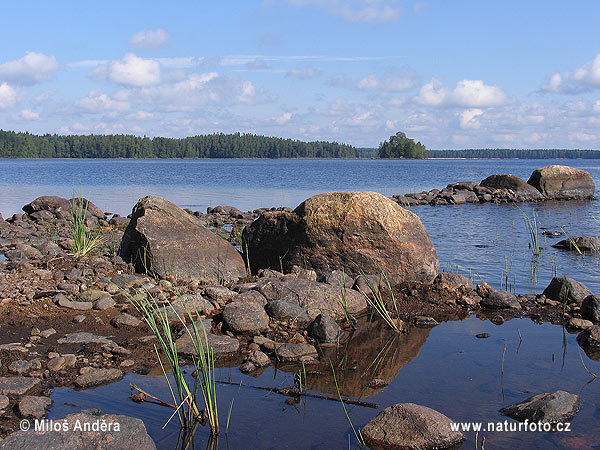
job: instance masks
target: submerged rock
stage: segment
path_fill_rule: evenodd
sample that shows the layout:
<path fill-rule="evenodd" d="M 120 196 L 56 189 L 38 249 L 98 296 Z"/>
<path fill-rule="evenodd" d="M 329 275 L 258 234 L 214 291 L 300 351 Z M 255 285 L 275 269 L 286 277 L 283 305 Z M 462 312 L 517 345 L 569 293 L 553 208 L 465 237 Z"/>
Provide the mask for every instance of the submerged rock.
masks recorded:
<path fill-rule="evenodd" d="M 505 407 L 500 410 L 501 414 L 512 418 L 519 421 L 523 421 L 528 420 L 532 422 L 540 421 L 550 423 L 560 422 L 571 419 L 577 413 L 581 407 L 582 403 L 579 396 L 560 390 L 555 392 L 539 394 L 528 398 L 520 403 Z"/>
<path fill-rule="evenodd" d="M 450 447 L 464 440 L 464 436 L 459 431 L 452 431 L 451 426 L 453 421 L 446 416 L 430 408 L 410 403 L 392 405 L 385 409 L 365 425 L 361 432 L 368 446 L 372 448 L 383 449 L 441 449 Z"/>
<path fill-rule="evenodd" d="M 64 421 L 66 430 L 61 426 L 59 430 L 52 429 L 44 432 L 35 431 L 33 427 L 27 431 L 18 431 L 11 434 L 0 442 L 0 450 L 25 450 L 36 449 L 53 450 L 74 449 L 78 450 L 89 449 L 118 450 L 134 448 L 138 450 L 156 450 L 155 444 L 147 433 L 144 423 L 141 419 L 120 415 L 107 414 L 101 416 L 82 411 L 65 417 Z M 89 426 L 90 430 L 83 429 L 84 425 Z M 90 428 L 94 425 L 101 428 Z M 62 419 L 55 422 L 62 423 Z"/>
<path fill-rule="evenodd" d="M 313 269 L 323 278 L 335 270 L 343 270 L 354 277 L 361 270 L 366 273 L 376 274 L 383 269 L 393 285 L 405 280 L 430 281 L 436 276 L 439 265 L 434 246 L 418 216 L 400 206 L 392 200 L 375 192 L 331 192 L 313 196 L 302 203 L 292 212 L 280 211 L 266 212 L 244 230 L 243 234 L 253 272 L 263 268 L 278 268 L 282 265 L 285 270 L 290 271 L 294 265 Z"/>
<path fill-rule="evenodd" d="M 132 217 L 121 242 L 120 255 L 125 261 L 133 263 L 138 273 L 150 272 L 162 277 L 173 276 L 178 279 L 203 281 L 207 283 L 234 282 L 246 274 L 245 265 L 239 252 L 230 244 L 202 225 L 197 218 L 167 200 L 154 196 L 148 196 L 139 200 L 132 210 Z"/>
<path fill-rule="evenodd" d="M 527 183 L 531 185 L 544 195 L 547 199 L 589 199 L 593 198 L 595 191 L 595 184 L 589 172 L 583 170 L 561 165 L 552 165 L 535 170 L 530 177 Z"/>

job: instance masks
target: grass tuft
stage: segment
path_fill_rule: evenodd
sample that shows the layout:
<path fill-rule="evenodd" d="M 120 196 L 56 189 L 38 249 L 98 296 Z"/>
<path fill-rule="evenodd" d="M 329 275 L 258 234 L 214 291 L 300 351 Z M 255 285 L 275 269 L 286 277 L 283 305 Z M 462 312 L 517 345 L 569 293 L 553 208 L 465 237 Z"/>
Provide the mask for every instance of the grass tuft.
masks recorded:
<path fill-rule="evenodd" d="M 93 252 L 102 243 L 102 237 L 99 230 L 95 231 L 89 229 L 86 222 L 87 216 L 88 202 L 82 198 L 73 198 L 71 201 L 71 220 L 67 223 L 71 232 L 73 241 L 71 248 L 71 252 L 74 256 L 79 257 L 85 256 Z"/>

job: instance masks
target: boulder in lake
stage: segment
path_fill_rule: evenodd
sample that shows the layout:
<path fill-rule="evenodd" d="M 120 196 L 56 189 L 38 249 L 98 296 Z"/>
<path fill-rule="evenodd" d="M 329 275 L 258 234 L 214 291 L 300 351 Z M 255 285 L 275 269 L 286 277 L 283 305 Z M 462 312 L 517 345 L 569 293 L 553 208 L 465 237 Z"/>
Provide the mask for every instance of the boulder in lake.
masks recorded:
<path fill-rule="evenodd" d="M 533 186 L 547 198 L 564 200 L 575 199 L 589 199 L 593 198 L 595 191 L 595 184 L 589 172 L 583 170 L 561 165 L 552 165 L 534 170 L 527 183 Z"/>
<path fill-rule="evenodd" d="M 576 251 L 580 253 L 588 252 L 595 253 L 600 253 L 600 239 L 593 237 L 584 236 L 580 237 L 575 237 L 562 240 L 552 246 L 555 248 L 565 249 L 567 250 Z"/>
<path fill-rule="evenodd" d="M 178 279 L 202 281 L 208 283 L 230 282 L 245 276 L 245 266 L 240 254 L 233 246 L 202 225 L 197 218 L 165 199 L 154 196 L 148 196 L 139 200 L 132 210 L 132 217 L 121 242 L 120 255 L 126 262 L 132 262 L 139 273 L 151 273 L 164 277 L 171 275 Z"/>
<path fill-rule="evenodd" d="M 600 297 L 592 294 L 588 296 L 584 299 L 582 303 L 580 312 L 583 319 L 586 319 L 596 323 L 600 323 Z"/>
<path fill-rule="evenodd" d="M 430 408 L 410 403 L 392 405 L 385 409 L 365 425 L 361 432 L 368 446 L 372 448 L 391 449 L 441 449 L 450 447 L 464 440 L 464 436 L 458 431 L 454 431 L 450 428 L 453 421 L 446 416 Z"/>
<path fill-rule="evenodd" d="M 521 306 L 515 295 L 509 292 L 505 291 L 493 291 L 486 297 L 482 299 L 480 303 L 481 305 L 489 308 L 506 309 L 521 309 Z"/>
<path fill-rule="evenodd" d="M 535 188 L 517 176 L 510 174 L 496 174 L 488 177 L 480 183 L 481 186 L 494 189 L 509 189 L 513 191 L 519 201 L 536 201 L 543 200 L 543 195 Z"/>
<path fill-rule="evenodd" d="M 550 299 L 555 301 L 571 303 L 575 302 L 581 304 L 586 297 L 593 293 L 583 284 L 571 278 L 554 277 L 543 292 L 543 295 Z"/>
<path fill-rule="evenodd" d="M 581 347 L 585 347 L 600 348 L 600 326 L 596 325 L 592 325 L 594 326 L 588 328 L 580 333 L 577 337 L 577 342 Z"/>
<path fill-rule="evenodd" d="M 418 216 L 404 209 L 391 199 L 375 192 L 330 192 L 311 197 L 299 205 L 293 212 L 283 211 L 266 212 L 244 230 L 243 238 L 246 245 L 253 272 L 263 268 L 283 268 L 288 272 L 296 265 L 315 270 L 319 276 L 324 277 L 334 270 L 343 270 L 354 277 L 360 270 L 369 274 L 378 274 L 381 268 L 393 284 L 408 280 L 431 282 L 437 274 L 439 264 L 433 244 Z"/>
<path fill-rule="evenodd" d="M 102 210 L 94 204 L 86 199 L 81 197 L 75 198 L 68 200 L 64 198 L 56 196 L 42 196 L 37 198 L 33 201 L 23 206 L 22 209 L 28 214 L 33 214 L 37 212 L 44 211 L 50 212 L 56 217 L 68 219 L 71 217 L 73 204 L 85 210 L 87 218 L 104 219 L 105 216 Z"/>
<path fill-rule="evenodd" d="M 523 421 L 553 423 L 565 421 L 571 419 L 581 408 L 582 402 L 579 396 L 560 390 L 555 392 L 539 394 L 528 398 L 520 403 L 505 407 L 500 410 L 501 414 L 512 418 L 519 421 Z"/>

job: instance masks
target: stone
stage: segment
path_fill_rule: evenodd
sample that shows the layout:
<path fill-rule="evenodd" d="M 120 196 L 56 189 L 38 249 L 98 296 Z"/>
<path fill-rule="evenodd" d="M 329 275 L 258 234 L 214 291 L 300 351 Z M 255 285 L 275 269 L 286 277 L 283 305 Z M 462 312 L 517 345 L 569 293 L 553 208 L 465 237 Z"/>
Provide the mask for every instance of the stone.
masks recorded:
<path fill-rule="evenodd" d="M 284 270 L 289 271 L 295 265 L 315 270 L 322 278 L 334 270 L 344 270 L 354 278 L 360 270 L 366 273 L 378 273 L 381 268 L 393 284 L 408 280 L 430 282 L 437 274 L 439 264 L 433 244 L 418 216 L 404 209 L 391 199 L 375 192 L 331 192 L 314 196 L 301 203 L 293 212 L 283 211 L 264 212 L 258 219 L 244 229 L 243 234 L 253 273 L 264 268 L 278 269 L 282 264 Z"/>
<path fill-rule="evenodd" d="M 109 295 L 103 295 L 96 301 L 94 305 L 94 309 L 99 310 L 104 310 L 108 309 L 112 307 L 116 304 L 115 300 Z"/>
<path fill-rule="evenodd" d="M 265 309 L 270 317 L 280 320 L 285 320 L 302 328 L 306 327 L 311 321 L 311 317 L 296 303 L 284 300 L 274 300 L 266 304 Z"/>
<path fill-rule="evenodd" d="M 471 280 L 465 276 L 461 274 L 450 272 L 440 272 L 434 280 L 434 284 L 435 284 L 452 288 L 456 288 L 462 286 L 466 286 L 470 289 L 474 288 L 473 284 Z"/>
<path fill-rule="evenodd" d="M 55 334 L 56 334 L 56 330 L 54 328 L 50 328 L 40 332 L 41 337 L 46 338 L 47 338 Z"/>
<path fill-rule="evenodd" d="M 237 339 L 227 336 L 220 336 L 209 332 L 209 329 L 206 329 L 207 334 L 208 346 L 213 350 L 215 357 L 221 356 L 237 352 L 239 348 L 239 342 Z M 184 333 L 181 337 L 176 340 L 176 345 L 179 353 L 185 356 L 198 356 L 197 350 L 196 346 L 188 333 Z M 200 325 L 198 328 L 203 345 L 204 345 L 204 336 Z"/>
<path fill-rule="evenodd" d="M 127 313 L 122 313 L 111 319 L 110 323 L 117 328 L 137 327 L 143 324 L 143 321 Z"/>
<path fill-rule="evenodd" d="M 95 415 L 90 412 L 83 411 L 67 416 L 63 419 L 54 419 L 59 423 L 66 422 L 66 432 L 62 427 L 57 431 L 36 432 L 33 427 L 27 431 L 17 431 L 9 435 L 0 442 L 0 450 L 24 450 L 35 449 L 54 450 L 75 449 L 79 450 L 86 449 L 120 450 L 124 449 L 149 450 L 156 450 L 156 446 L 148 434 L 142 420 L 122 415 L 107 414 L 103 415 Z M 97 424 L 105 426 L 104 430 L 94 430 L 84 431 L 74 426 L 78 424 Z"/>
<path fill-rule="evenodd" d="M 182 317 L 187 316 L 185 312 L 187 308 L 191 314 L 195 315 L 196 311 L 199 314 L 210 314 L 216 307 L 208 300 L 198 293 L 193 294 L 185 294 L 180 296 L 175 300 L 171 304 L 175 309 L 183 313 Z"/>
<path fill-rule="evenodd" d="M 590 327 L 594 325 L 591 321 L 578 318 L 571 318 L 568 323 L 568 328 L 585 329 Z"/>
<path fill-rule="evenodd" d="M 72 301 L 67 298 L 64 294 L 60 293 L 54 297 L 55 303 L 62 307 L 70 309 L 83 311 L 87 310 L 91 310 L 93 307 L 93 303 L 85 301 Z"/>
<path fill-rule="evenodd" d="M 533 422 L 553 423 L 566 421 L 571 419 L 581 408 L 582 402 L 579 396 L 561 390 L 551 393 L 545 393 L 532 396 L 519 403 L 500 409 L 501 414 L 522 422 L 526 420 Z"/>
<path fill-rule="evenodd" d="M 331 316 L 326 314 L 319 314 L 310 324 L 307 329 L 309 336 L 320 342 L 331 343 L 336 342 L 340 339 L 342 332 L 339 326 Z"/>
<path fill-rule="evenodd" d="M 30 370 L 30 366 L 31 366 L 30 362 L 26 360 L 18 360 L 11 362 L 9 366 L 9 371 L 16 374 L 21 375 L 26 373 Z"/>
<path fill-rule="evenodd" d="M 451 426 L 453 421 L 446 416 L 430 408 L 410 403 L 392 405 L 385 409 L 366 424 L 361 431 L 363 437 L 368 446 L 373 448 L 402 449 L 441 449 L 450 447 L 462 441 L 465 437 L 458 431 L 452 431 Z"/>
<path fill-rule="evenodd" d="M 318 276 L 317 275 L 317 274 L 314 270 L 308 269 L 295 265 L 291 269 L 290 273 L 291 273 L 297 276 L 296 277 L 312 281 L 317 281 Z"/>
<path fill-rule="evenodd" d="M 600 348 L 600 326 L 596 325 L 593 325 L 580 333 L 577 337 L 578 344 L 582 347 L 589 347 Z"/>
<path fill-rule="evenodd" d="M 581 253 L 587 252 L 596 253 L 600 253 L 600 239 L 594 237 L 583 236 L 579 237 L 575 237 L 562 240 L 552 246 L 556 248 L 564 249 Z"/>
<path fill-rule="evenodd" d="M 570 278 L 566 278 L 554 277 L 546 288 L 543 293 L 547 298 L 564 303 L 571 303 L 575 302 L 581 304 L 586 297 L 593 294 L 584 284 Z"/>
<path fill-rule="evenodd" d="M 21 398 L 18 404 L 19 413 L 21 417 L 26 418 L 32 417 L 38 419 L 40 419 L 46 415 L 46 411 L 50 406 L 52 404 L 52 400 L 48 397 L 32 396 L 25 396 Z"/>
<path fill-rule="evenodd" d="M 201 224 L 199 220 L 167 200 L 154 196 L 148 196 L 139 200 L 132 210 L 132 217 L 122 238 L 119 255 L 127 262 L 131 262 L 139 273 L 149 272 L 162 277 L 173 276 L 187 281 L 200 280 L 206 283 L 216 283 L 236 281 L 246 275 L 246 269 L 240 253 L 229 243 Z"/>
<path fill-rule="evenodd" d="M 342 285 L 347 288 L 351 289 L 354 283 L 354 278 L 345 273 L 345 271 L 339 270 L 334 270 L 325 277 L 325 282 L 331 285 L 338 286 L 338 287 Z M 314 280 L 316 282 L 316 276 Z"/>
<path fill-rule="evenodd" d="M 224 326 L 236 334 L 258 334 L 267 329 L 269 324 L 269 319 L 264 307 L 258 303 L 248 302 L 234 302 L 226 305 L 222 313 L 222 318 Z"/>
<path fill-rule="evenodd" d="M 276 349 L 276 353 L 278 360 L 286 362 L 293 361 L 297 361 L 305 357 L 317 357 L 317 351 L 315 347 L 309 344 L 303 343 L 285 343 L 280 346 Z"/>
<path fill-rule="evenodd" d="M 484 282 L 478 284 L 476 288 L 477 294 L 480 296 L 484 298 L 490 295 L 494 290 L 488 283 Z"/>
<path fill-rule="evenodd" d="M 482 299 L 480 303 L 481 305 L 489 308 L 508 309 L 521 309 L 521 306 L 515 295 L 509 292 L 505 291 L 494 291 L 486 297 Z"/>
<path fill-rule="evenodd" d="M 583 170 L 561 165 L 552 165 L 535 170 L 529 178 L 528 183 L 542 193 L 546 198 L 566 200 L 573 199 L 589 199 L 593 198 L 595 191 L 595 184 L 589 172 Z"/>
<path fill-rule="evenodd" d="M 497 175 L 492 175 L 483 180 L 480 184 L 481 186 L 496 189 L 511 189 L 515 194 L 518 201 L 536 201 L 543 200 L 544 198 L 540 191 L 517 176 L 510 174 L 505 174 L 501 175 L 495 174 Z"/>
<path fill-rule="evenodd" d="M 114 381 L 119 379 L 123 376 L 123 372 L 121 370 L 112 368 L 95 368 L 87 367 L 82 369 L 81 374 L 74 380 L 74 384 L 78 387 L 85 388 L 96 386 Z M 88 369 L 90 370 L 83 370 Z"/>
<path fill-rule="evenodd" d="M 589 320 L 595 323 L 600 323 L 600 297 L 592 294 L 585 297 L 582 303 L 580 312 L 583 319 Z"/>
<path fill-rule="evenodd" d="M 257 350 L 252 352 L 248 359 L 248 361 L 258 367 L 262 367 L 267 366 L 271 364 L 270 358 L 264 353 L 261 351 Z"/>
<path fill-rule="evenodd" d="M 234 300 L 244 302 L 252 302 L 260 304 L 263 306 L 267 305 L 267 299 L 259 292 L 255 290 L 249 290 L 238 295 Z"/>
<path fill-rule="evenodd" d="M 220 305 L 223 305 L 235 297 L 237 293 L 223 286 L 205 286 L 204 291 L 205 295 L 210 299 L 216 302 Z"/>
<path fill-rule="evenodd" d="M 0 394 L 9 396 L 21 396 L 27 393 L 36 387 L 40 384 L 40 380 L 35 378 L 21 377 L 0 377 Z"/>
<path fill-rule="evenodd" d="M 88 332 L 76 332 L 74 333 L 68 334 L 57 340 L 58 344 L 67 345 L 79 345 L 96 344 L 110 350 L 111 352 L 119 354 L 129 354 L 128 350 L 121 347 L 113 341 L 103 336 L 98 336 Z"/>
<path fill-rule="evenodd" d="M 416 326 L 425 328 L 428 327 L 433 327 L 438 325 L 438 323 L 434 318 L 427 316 L 417 316 L 415 317 L 414 317 L 413 321 Z"/>
<path fill-rule="evenodd" d="M 57 372 L 64 369 L 70 368 L 74 368 L 76 363 L 76 359 L 75 355 L 65 355 L 50 359 L 47 364 L 47 369 L 53 372 Z"/>
<path fill-rule="evenodd" d="M 0 394 L 0 411 L 4 410 L 5 408 L 9 406 L 9 399 L 6 395 Z"/>
<path fill-rule="evenodd" d="M 282 279 L 261 279 L 256 288 L 270 302 L 276 300 L 284 300 L 297 304 L 312 319 L 322 312 L 335 315 L 335 317 L 341 319 L 346 317 L 345 307 L 352 316 L 367 309 L 367 303 L 363 295 L 354 290 L 348 289 L 343 291 L 337 286 L 295 278 L 284 278 Z"/>
<path fill-rule="evenodd" d="M 29 245 L 25 244 L 17 244 L 15 248 L 14 252 L 18 254 L 20 258 L 35 259 L 41 259 L 43 256 L 41 252 L 37 249 Z"/>
<path fill-rule="evenodd" d="M 145 279 L 133 274 L 120 274 L 115 276 L 111 279 L 111 283 L 117 286 L 117 292 L 119 288 L 122 289 L 127 290 L 133 287 L 138 287 L 142 285 L 146 281 Z"/>

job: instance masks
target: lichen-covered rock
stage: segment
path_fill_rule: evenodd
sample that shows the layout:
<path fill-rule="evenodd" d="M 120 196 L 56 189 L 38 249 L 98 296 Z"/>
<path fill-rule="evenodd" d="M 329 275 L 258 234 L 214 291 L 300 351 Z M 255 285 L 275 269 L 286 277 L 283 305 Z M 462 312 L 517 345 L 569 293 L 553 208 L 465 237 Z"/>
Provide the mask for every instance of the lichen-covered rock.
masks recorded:
<path fill-rule="evenodd" d="M 595 191 L 595 184 L 589 172 L 583 170 L 561 165 L 553 165 L 534 170 L 527 183 L 531 185 L 544 195 L 547 199 L 562 199 L 566 200 L 573 199 L 588 199 L 593 198 Z"/>
<path fill-rule="evenodd" d="M 372 448 L 385 449 L 418 449 L 422 450 L 431 449 L 441 449 L 450 447 L 462 441 L 464 437 L 461 432 L 451 430 L 452 419 L 430 408 L 410 403 L 392 405 L 385 409 L 365 425 L 361 432 L 368 446 Z"/>
<path fill-rule="evenodd" d="M 540 192 L 540 191 L 515 175 L 509 174 L 496 174 L 488 177 L 480 183 L 481 186 L 496 189 L 509 189 L 513 191 L 519 201 L 536 201 L 543 200 L 544 196 Z"/>
<path fill-rule="evenodd" d="M 366 273 L 377 274 L 383 269 L 391 282 L 395 284 L 405 280 L 432 281 L 437 274 L 439 264 L 432 241 L 417 215 L 404 209 L 391 199 L 375 192 L 330 192 L 311 197 L 302 203 L 292 212 L 280 211 L 266 212 L 244 230 L 243 237 L 246 244 L 253 272 L 263 268 L 283 268 L 288 272 L 295 265 L 315 270 L 319 276 L 324 277 L 334 270 L 343 270 L 353 276 L 358 274 L 359 269 Z"/>
<path fill-rule="evenodd" d="M 171 275 L 178 279 L 202 281 L 208 283 L 214 283 L 235 281 L 246 275 L 245 266 L 240 254 L 233 246 L 202 225 L 197 218 L 167 200 L 154 196 L 148 196 L 139 200 L 132 210 L 132 217 L 121 242 L 120 255 L 126 262 L 132 262 L 139 273 L 153 273 L 163 277 Z"/>

